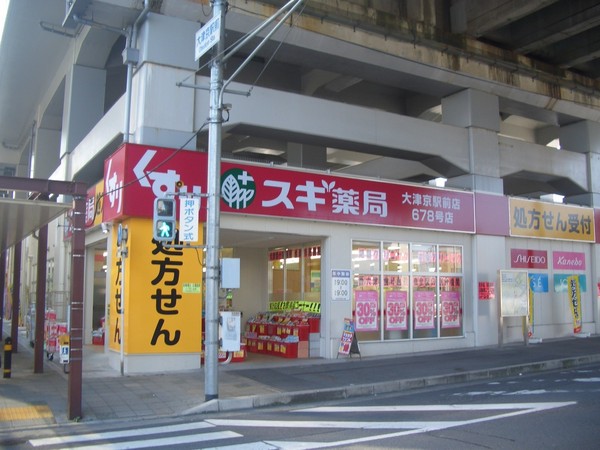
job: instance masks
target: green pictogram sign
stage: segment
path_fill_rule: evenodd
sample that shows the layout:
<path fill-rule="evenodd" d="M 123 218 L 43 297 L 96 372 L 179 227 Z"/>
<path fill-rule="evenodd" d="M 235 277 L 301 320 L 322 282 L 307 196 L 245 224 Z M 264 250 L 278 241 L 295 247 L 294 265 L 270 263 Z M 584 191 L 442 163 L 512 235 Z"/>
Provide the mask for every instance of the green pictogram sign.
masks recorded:
<path fill-rule="evenodd" d="M 221 180 L 221 196 L 223 201 L 231 208 L 240 210 L 250 206 L 256 195 L 256 185 L 252 176 L 246 170 L 235 168 L 229 170 L 222 175 Z"/>

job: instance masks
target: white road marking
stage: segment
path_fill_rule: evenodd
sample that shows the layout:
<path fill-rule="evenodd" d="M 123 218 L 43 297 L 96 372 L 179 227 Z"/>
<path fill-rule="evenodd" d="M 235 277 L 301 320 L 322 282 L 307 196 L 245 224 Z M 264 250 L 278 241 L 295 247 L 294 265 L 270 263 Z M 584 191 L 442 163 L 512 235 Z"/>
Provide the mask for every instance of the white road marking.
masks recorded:
<path fill-rule="evenodd" d="M 281 449 L 289 450 L 312 449 L 325 448 L 346 445 L 353 445 L 366 442 L 392 438 L 409 435 L 422 433 L 444 429 L 506 418 L 540 411 L 555 408 L 576 404 L 576 402 L 564 402 L 560 403 L 532 403 L 532 409 L 523 408 L 525 404 L 512 404 L 513 406 L 518 405 L 517 410 L 512 412 L 457 422 L 437 422 L 438 425 L 429 427 L 378 435 L 332 442 L 308 442 L 264 441 L 270 444 L 276 446 Z M 510 409 L 505 407 L 508 404 L 500 404 L 501 410 Z M 482 406 L 480 405 L 471 405 L 474 406 Z"/>
<path fill-rule="evenodd" d="M 555 389 L 549 390 L 542 389 L 538 390 L 530 390 L 508 391 L 473 391 L 465 393 L 456 393 L 452 396 L 459 397 L 464 397 L 487 396 L 503 396 L 526 395 L 537 395 L 548 394 L 565 393 L 569 393 L 570 391 L 562 389 Z"/>
<path fill-rule="evenodd" d="M 542 410 L 543 409 L 550 409 L 565 406 L 576 402 L 548 402 L 534 403 L 503 403 L 481 404 L 461 404 L 439 405 L 402 405 L 380 406 L 346 407 L 318 407 L 295 410 L 294 412 L 367 412 L 408 411 L 412 412 L 419 411 L 455 411 L 459 410 L 464 411 L 499 410 L 530 409 Z"/>
<path fill-rule="evenodd" d="M 195 422 L 193 423 L 185 423 L 178 425 L 167 425 L 149 428 L 138 428 L 130 430 L 110 431 L 102 433 L 90 433 L 71 436 L 57 436 L 49 438 L 32 439 L 28 442 L 35 447 L 40 447 L 43 445 L 53 445 L 70 444 L 74 442 L 86 442 L 95 441 L 99 439 L 112 439 L 125 438 L 134 436 L 167 433 L 174 433 L 182 431 L 199 430 L 206 428 L 213 428 L 214 426 L 204 422 Z"/>
<path fill-rule="evenodd" d="M 287 421 L 265 420 L 247 420 L 225 419 L 209 419 L 208 422 L 217 426 L 240 427 L 283 428 L 287 427 L 300 428 L 309 428 L 313 429 L 322 428 L 349 429 L 407 429 L 432 427 L 436 427 L 441 423 L 446 424 L 450 422 L 445 421 L 440 422 L 436 421 L 399 421 L 391 422 L 357 421 Z M 462 422 L 452 422 L 453 426 L 458 426 Z"/>
<path fill-rule="evenodd" d="M 267 444 L 264 442 L 253 442 L 251 443 L 239 444 L 217 447 L 213 447 L 210 449 L 205 450 L 279 450 L 279 448 L 272 445 Z"/>
<path fill-rule="evenodd" d="M 204 422 L 191 423 L 132 429 L 99 433 L 91 433 L 78 435 L 64 436 L 59 436 L 48 438 L 33 439 L 28 442 L 35 447 L 46 445 L 59 445 L 80 442 L 87 442 L 102 439 L 114 439 L 123 438 L 141 435 L 148 435 L 186 431 L 210 428 L 213 428 L 214 426 Z"/>
<path fill-rule="evenodd" d="M 332 442 L 268 441 L 238 444 L 212 448 L 222 450 L 270 450 L 285 449 L 289 450 L 325 448 L 346 445 L 351 445 L 444 429 L 512 417 L 576 404 L 576 402 L 556 402 L 540 403 L 523 403 L 465 404 L 433 405 L 402 405 L 351 407 L 320 407 L 300 409 L 291 412 L 302 412 L 336 414 L 336 420 L 344 413 L 443 411 L 451 412 L 460 411 L 490 411 L 488 416 L 462 421 L 403 421 L 373 422 L 369 421 L 319 420 L 312 421 L 296 420 L 283 421 L 261 420 L 211 419 L 202 422 L 141 428 L 103 433 L 90 433 L 81 435 L 35 439 L 28 442 L 34 447 L 76 444 L 85 444 L 77 448 L 88 449 L 117 450 L 200 443 L 208 441 L 243 437 L 241 434 L 231 431 L 184 434 L 180 435 L 175 433 L 207 429 L 217 426 L 265 428 L 280 427 L 321 429 L 325 428 L 340 429 L 403 430 L 377 435 Z M 124 441 L 111 443 L 107 440 L 118 440 L 131 437 L 144 437 L 133 441 Z M 493 410 L 504 412 L 499 414 L 492 414 Z M 170 436 L 164 436 L 164 433 L 174 433 Z"/>
<path fill-rule="evenodd" d="M 146 439 L 134 441 L 128 441 L 117 443 L 109 443 L 95 444 L 87 446 L 78 446 L 77 449 L 100 450 L 119 450 L 156 447 L 163 446 L 172 446 L 182 444 L 186 444 L 204 442 L 212 440 L 228 439 L 242 437 L 240 434 L 229 431 L 213 432 L 201 434 L 185 435 L 151 439 Z"/>

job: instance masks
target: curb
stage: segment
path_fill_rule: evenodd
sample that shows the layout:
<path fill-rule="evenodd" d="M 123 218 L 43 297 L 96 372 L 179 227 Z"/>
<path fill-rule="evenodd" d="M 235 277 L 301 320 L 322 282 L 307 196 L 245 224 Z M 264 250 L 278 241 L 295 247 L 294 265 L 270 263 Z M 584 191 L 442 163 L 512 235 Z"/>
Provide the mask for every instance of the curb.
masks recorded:
<path fill-rule="evenodd" d="M 529 363 L 495 368 L 470 371 L 457 374 L 449 374 L 436 376 L 397 380 L 369 384 L 351 385 L 334 388 L 248 396 L 223 399 L 214 399 L 182 412 L 181 416 L 206 413 L 215 413 L 265 407 L 269 406 L 311 403 L 358 397 L 364 397 L 405 391 L 429 387 L 446 385 L 508 377 L 520 376 L 524 374 L 566 369 L 600 362 L 600 354 L 590 355 Z"/>

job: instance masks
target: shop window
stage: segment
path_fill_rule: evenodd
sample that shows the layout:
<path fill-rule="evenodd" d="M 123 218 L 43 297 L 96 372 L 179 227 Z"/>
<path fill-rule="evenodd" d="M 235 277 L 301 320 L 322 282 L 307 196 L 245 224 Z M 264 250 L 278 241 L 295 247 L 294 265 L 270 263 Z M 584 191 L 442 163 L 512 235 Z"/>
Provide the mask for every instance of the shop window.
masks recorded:
<path fill-rule="evenodd" d="M 373 243 L 365 242 L 363 243 L 356 243 L 352 251 L 352 260 L 353 268 L 355 273 L 379 273 L 381 254 L 379 243 Z"/>
<path fill-rule="evenodd" d="M 435 245 L 419 244 L 411 244 L 411 268 L 412 272 L 423 273 L 433 273 L 437 271 L 437 254 Z"/>
<path fill-rule="evenodd" d="M 463 332 L 463 326 L 462 287 L 462 277 L 454 276 L 440 276 L 440 335 L 443 337 L 462 336 Z"/>
<path fill-rule="evenodd" d="M 383 277 L 381 269 L 384 256 L 381 244 L 377 242 L 355 242 L 352 251 L 353 283 L 353 292 L 352 301 L 353 317 L 358 338 L 363 341 L 381 340 L 381 290 Z"/>
<path fill-rule="evenodd" d="M 409 273 L 410 269 L 409 247 L 408 244 L 396 243 L 384 243 L 383 258 L 383 270 L 386 272 L 392 272 Z"/>
<path fill-rule="evenodd" d="M 379 308 L 380 288 L 380 275 L 376 274 L 361 274 L 359 275 L 354 275 L 353 282 L 354 286 L 353 299 L 353 313 L 355 324 L 355 329 L 360 340 L 365 341 L 380 340 L 380 312 Z"/>
<path fill-rule="evenodd" d="M 321 291 L 321 247 L 316 245 L 274 249 L 269 251 L 269 302 L 297 302 L 320 303 Z M 295 309 L 291 307 L 285 309 Z"/>
<path fill-rule="evenodd" d="M 352 307 L 356 330 L 359 341 L 370 341 L 433 338 L 457 336 L 463 336 L 462 246 L 413 243 L 354 241 L 352 251 L 353 285 Z"/>
<path fill-rule="evenodd" d="M 438 335 L 436 291 L 437 285 L 437 277 L 428 273 L 426 274 L 414 275 L 412 278 L 412 295 L 413 327 L 413 338 L 431 338 L 439 336 Z"/>
<path fill-rule="evenodd" d="M 321 262 L 320 247 L 316 246 L 312 246 L 303 248 L 303 272 L 304 274 L 303 279 L 304 287 L 303 285 L 304 301 L 320 302 L 321 286 Z"/>
<path fill-rule="evenodd" d="M 382 319 L 383 325 L 383 337 L 385 340 L 406 339 L 410 337 L 409 294 L 409 284 L 410 262 L 409 245 L 405 243 L 389 243 L 383 242 L 383 308 L 383 315 Z"/>
<path fill-rule="evenodd" d="M 458 246 L 447 246 L 441 245 L 439 248 L 439 256 L 440 272 L 445 273 L 462 273 L 463 268 L 462 265 L 462 248 Z"/>
<path fill-rule="evenodd" d="M 385 340 L 402 339 L 410 338 L 410 317 L 408 313 L 409 309 L 409 275 L 384 275 L 384 280 L 383 291 L 384 295 L 383 300 L 383 327 Z"/>
<path fill-rule="evenodd" d="M 92 325 L 93 329 L 99 328 L 104 322 L 105 311 L 106 291 L 107 256 L 107 252 L 106 248 L 98 248 L 93 249 L 94 255 L 94 272 L 93 295 Z"/>

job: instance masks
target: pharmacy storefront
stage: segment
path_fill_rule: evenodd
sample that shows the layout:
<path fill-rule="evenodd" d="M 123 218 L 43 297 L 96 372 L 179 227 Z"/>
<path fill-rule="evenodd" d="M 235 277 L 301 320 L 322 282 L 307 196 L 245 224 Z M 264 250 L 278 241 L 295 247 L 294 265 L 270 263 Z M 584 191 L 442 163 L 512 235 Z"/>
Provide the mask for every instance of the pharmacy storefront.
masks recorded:
<path fill-rule="evenodd" d="M 221 293 L 219 309 L 242 312 L 241 336 L 251 358 L 252 353 L 265 353 L 277 357 L 315 357 L 334 358 L 360 350 L 361 356 L 386 355 L 477 346 L 476 333 L 487 334 L 497 341 L 499 311 L 493 293 L 485 299 L 477 298 L 477 288 L 483 280 L 493 292 L 498 270 L 509 267 L 507 242 L 510 238 L 508 199 L 501 196 L 503 209 L 493 212 L 506 226 L 491 232 L 490 262 L 474 269 L 476 259 L 487 251 L 474 249 L 476 226 L 476 195 L 471 192 L 409 184 L 336 176 L 326 173 L 223 161 L 221 165 L 221 232 L 228 238 L 222 241 L 222 257 L 240 258 L 240 288 Z M 200 365 L 204 292 L 203 279 L 202 226 L 206 216 L 206 153 L 125 144 L 105 161 L 103 222 L 111 224 L 109 293 L 107 299 L 106 345 L 114 364 L 136 371 L 194 368 Z M 153 240 L 152 223 L 154 199 L 171 195 L 200 199 L 198 241 L 178 247 L 185 224 L 180 219 L 174 243 Z M 260 245 L 244 245 L 244 235 L 262 236 Z M 294 239 L 284 246 L 268 243 L 283 234 Z M 521 246 L 538 245 L 537 241 L 523 240 Z"/>

